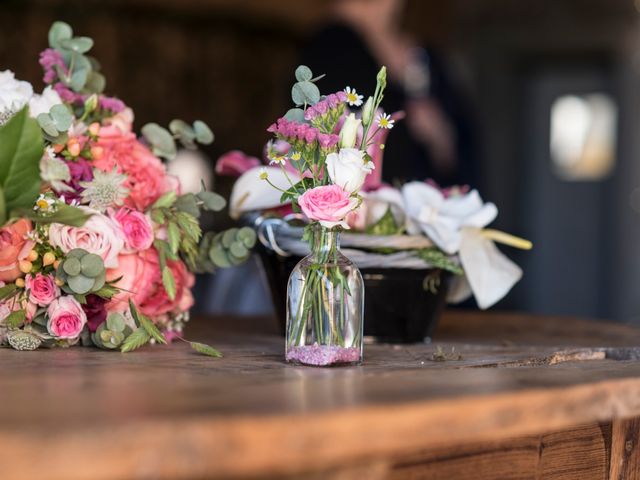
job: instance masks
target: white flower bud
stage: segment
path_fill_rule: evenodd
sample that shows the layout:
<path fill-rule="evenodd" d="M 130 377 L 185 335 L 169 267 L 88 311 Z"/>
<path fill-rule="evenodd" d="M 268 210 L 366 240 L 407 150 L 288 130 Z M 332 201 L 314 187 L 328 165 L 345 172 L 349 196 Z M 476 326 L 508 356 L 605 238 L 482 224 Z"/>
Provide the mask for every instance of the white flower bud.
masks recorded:
<path fill-rule="evenodd" d="M 355 114 L 351 113 L 346 119 L 343 125 L 339 135 L 340 138 L 339 145 L 342 148 L 353 148 L 356 144 L 358 128 L 360 127 L 361 121 L 360 119 L 356 119 Z"/>

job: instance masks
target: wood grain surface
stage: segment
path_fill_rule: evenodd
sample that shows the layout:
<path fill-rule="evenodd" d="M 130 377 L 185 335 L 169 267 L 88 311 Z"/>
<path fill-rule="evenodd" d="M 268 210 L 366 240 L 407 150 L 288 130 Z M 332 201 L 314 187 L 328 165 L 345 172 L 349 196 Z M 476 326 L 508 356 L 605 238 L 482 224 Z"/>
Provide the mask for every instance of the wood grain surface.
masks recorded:
<path fill-rule="evenodd" d="M 637 423 L 625 419 L 640 415 L 640 363 L 635 360 L 640 333 L 631 327 L 570 320 L 570 328 L 557 326 L 564 319 L 520 316 L 448 313 L 434 344 L 405 346 L 367 345 L 363 367 L 333 369 L 290 367 L 282 363 L 283 341 L 274 335 L 233 335 L 222 330 L 235 319 L 200 319 L 189 336 L 212 343 L 226 353 L 220 361 L 192 353 L 185 344 L 148 348 L 126 355 L 83 348 L 29 352 L 0 351 L 0 463 L 4 478 L 102 479 L 274 478 L 316 475 L 322 478 L 475 478 L 453 475 L 471 469 L 478 472 L 477 478 L 608 478 L 596 472 L 611 472 L 625 479 L 634 478 L 637 462 Z M 487 476 L 511 465 L 524 476 Z M 536 333 L 535 328 L 553 333 L 553 338 Z M 444 351 L 449 360 L 436 361 Z M 491 466 L 482 476 L 482 464 Z"/>

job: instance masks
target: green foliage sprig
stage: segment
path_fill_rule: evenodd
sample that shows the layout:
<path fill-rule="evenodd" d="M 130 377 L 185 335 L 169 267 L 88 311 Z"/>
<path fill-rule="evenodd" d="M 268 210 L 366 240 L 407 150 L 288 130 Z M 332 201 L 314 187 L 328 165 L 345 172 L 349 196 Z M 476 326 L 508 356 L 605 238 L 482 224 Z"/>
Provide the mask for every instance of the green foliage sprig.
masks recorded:
<path fill-rule="evenodd" d="M 202 120 L 197 120 L 191 125 L 181 120 L 175 119 L 169 124 L 169 131 L 156 123 L 149 123 L 142 127 L 141 132 L 146 141 L 149 143 L 154 154 L 169 160 L 175 158 L 177 151 L 175 140 L 178 140 L 186 149 L 195 150 L 197 147 L 196 142 L 205 145 L 211 144 L 214 140 L 214 136 L 210 128 Z"/>

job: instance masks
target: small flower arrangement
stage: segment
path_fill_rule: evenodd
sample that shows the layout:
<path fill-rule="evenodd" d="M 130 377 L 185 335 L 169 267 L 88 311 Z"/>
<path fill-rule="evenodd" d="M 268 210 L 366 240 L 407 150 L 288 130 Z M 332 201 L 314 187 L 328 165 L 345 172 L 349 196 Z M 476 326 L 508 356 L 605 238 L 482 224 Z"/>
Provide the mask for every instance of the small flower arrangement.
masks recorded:
<path fill-rule="evenodd" d="M 40 56 L 46 87 L 41 94 L 34 94 L 31 84 L 16 79 L 11 71 L 0 72 L 0 267 L 0 343 L 20 350 L 81 344 L 128 352 L 150 342 L 165 343 L 180 336 L 193 303 L 194 272 L 212 271 L 214 267 L 236 265 L 245 259 L 255 240 L 255 233 L 249 228 L 202 234 L 198 219 L 202 210 L 219 211 L 226 205 L 223 198 L 212 192 L 182 193 L 178 179 L 168 174 L 165 162 L 176 156 L 176 139 L 187 149 L 213 142 L 213 134 L 204 122 L 172 121 L 168 130 L 154 123 L 143 126 L 141 139 L 133 131 L 133 112 L 121 100 L 104 95 L 105 79 L 89 53 L 94 43 L 89 37 L 75 37 L 69 24 L 55 22 L 49 32 L 49 46 Z M 195 350 L 216 357 L 220 353 L 205 344 L 189 342 Z"/>

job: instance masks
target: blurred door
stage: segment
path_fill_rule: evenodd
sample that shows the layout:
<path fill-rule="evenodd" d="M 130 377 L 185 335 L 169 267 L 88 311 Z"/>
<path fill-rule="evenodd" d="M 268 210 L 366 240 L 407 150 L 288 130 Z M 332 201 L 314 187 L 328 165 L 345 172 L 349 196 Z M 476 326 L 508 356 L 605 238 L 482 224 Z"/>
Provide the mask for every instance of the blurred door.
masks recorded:
<path fill-rule="evenodd" d="M 530 311 L 547 314 L 566 314 L 593 317 L 607 316 L 606 260 L 611 227 L 610 208 L 611 177 L 616 167 L 617 104 L 613 94 L 610 75 L 605 64 L 596 61 L 572 66 L 565 63 L 536 66 L 525 75 L 522 106 L 522 163 L 526 167 L 520 172 L 521 200 L 519 220 L 523 231 L 534 242 L 534 250 L 523 257 L 525 274 L 521 288 L 523 307 Z"/>

